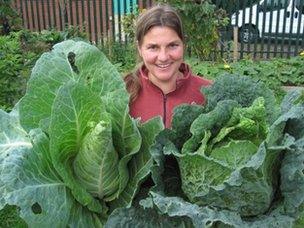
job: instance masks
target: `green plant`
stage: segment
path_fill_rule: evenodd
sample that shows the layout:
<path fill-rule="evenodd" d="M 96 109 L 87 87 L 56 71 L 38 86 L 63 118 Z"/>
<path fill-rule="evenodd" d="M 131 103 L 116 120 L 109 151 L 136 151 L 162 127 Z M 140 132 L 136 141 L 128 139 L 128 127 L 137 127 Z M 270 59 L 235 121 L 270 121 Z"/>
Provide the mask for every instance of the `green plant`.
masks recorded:
<path fill-rule="evenodd" d="M 123 74 L 127 73 L 133 70 L 137 62 L 137 52 L 134 43 L 126 43 L 128 44 L 118 42 L 111 40 L 106 41 L 103 45 L 99 45 L 98 47 L 117 68 L 119 72 Z"/>
<path fill-rule="evenodd" d="M 206 61 L 203 61 L 197 58 L 191 58 L 187 57 L 185 60 L 185 62 L 191 66 L 191 70 L 192 70 L 194 74 L 204 77 L 208 79 L 212 80 L 219 76 L 219 75 L 223 73 L 227 73 L 227 71 L 223 68 L 223 64 L 222 63 Z"/>
<path fill-rule="evenodd" d="M 11 227 L 26 228 L 27 226 L 25 222 L 19 217 L 19 211 L 15 206 L 11 206 L 7 205 L 0 211 L 0 227 Z"/>
<path fill-rule="evenodd" d="M 193 55 L 201 59 L 209 59 L 212 53 L 216 48 L 217 43 L 219 39 L 219 29 L 223 26 L 228 25 L 228 19 L 224 10 L 215 8 L 217 7 L 208 0 L 196 1 L 170 0 L 159 1 L 168 3 L 177 9 L 182 18 L 187 39 L 187 45 Z"/>
<path fill-rule="evenodd" d="M 208 101 L 207 106 L 189 105 L 183 105 L 176 108 L 173 119 L 172 128 L 164 130 L 157 136 L 156 141 L 151 150 L 156 162 L 156 166 L 152 175 L 155 185 L 150 191 L 148 197 L 140 201 L 138 208 L 122 208 L 115 211 L 110 217 L 107 223 L 108 227 L 125 226 L 129 223 L 128 219 L 132 214 L 132 226 L 136 227 L 145 219 L 149 221 L 150 216 L 153 212 L 158 214 L 158 222 L 153 225 L 158 226 L 166 224 L 173 227 L 174 222 L 168 223 L 168 217 L 176 222 L 181 220 L 185 223 L 191 221 L 190 227 L 284 227 L 303 226 L 304 206 L 304 178 L 303 174 L 304 150 L 304 105 L 301 91 L 295 91 L 288 93 L 278 108 L 273 94 L 264 84 L 248 77 L 232 75 L 224 75 L 216 79 L 212 86 L 202 89 Z M 176 158 L 176 163 L 171 162 L 168 167 L 168 159 Z M 165 174 L 170 170 L 178 170 L 169 174 Z M 181 226 L 186 226 L 180 222 Z"/>
<path fill-rule="evenodd" d="M 62 32 L 53 30 L 48 31 L 46 30 L 39 32 L 33 32 L 26 30 L 21 30 L 17 32 L 12 32 L 8 35 L 4 36 L 0 36 L 0 87 L 2 88 L 0 92 L 0 107 L 5 110 L 10 110 L 23 95 L 25 91 L 25 86 L 30 74 L 30 71 L 41 54 L 46 51 L 49 51 L 54 44 L 72 37 L 77 40 L 81 39 L 85 39 L 85 35 L 79 32 L 77 28 L 71 27 Z"/>
<path fill-rule="evenodd" d="M 50 50 L 53 45 L 60 42 L 68 39 L 79 40 L 88 41 L 87 36 L 85 33 L 81 32 L 77 26 L 68 26 L 70 27 L 66 27 L 63 31 L 58 31 L 53 29 L 49 30 L 43 30 L 39 32 L 33 32 L 28 30 L 24 30 L 20 31 L 20 41 L 24 50 L 26 50 L 37 53 L 37 54 L 41 54 L 46 51 Z"/>
<path fill-rule="evenodd" d="M 239 228 L 248 227 L 278 227 L 303 226 L 304 208 L 304 178 L 303 174 L 304 150 L 304 106 L 303 92 L 296 90 L 286 95 L 279 107 L 271 90 L 261 81 L 245 76 L 227 74 L 217 77 L 212 85 L 202 90 L 207 99 L 206 105 L 181 105 L 175 109 L 171 129 L 164 129 L 160 118 L 155 118 L 143 124 L 129 116 L 129 97 L 120 74 L 98 48 L 85 42 L 68 40 L 55 45 L 51 51 L 45 53 L 37 60 L 28 83 L 26 93 L 10 113 L 0 110 L 0 210 L 14 204 L 29 227 L 115 227 L 119 226 L 128 227 L 215 227 L 230 226 Z"/>
<path fill-rule="evenodd" d="M 55 45 L 51 52 L 45 53 L 37 60 L 28 83 L 26 93 L 10 114 L 0 110 L 0 208 L 7 204 L 17 206 L 20 210 L 20 215 L 30 227 L 101 227 L 107 218 L 108 214 L 118 207 L 131 206 L 133 200 L 141 182 L 149 175 L 153 162 L 148 150 L 155 136 L 164 127 L 159 117 L 143 124 L 130 117 L 128 108 L 129 98 L 125 85 L 119 73 L 98 48 L 85 42 L 68 40 Z"/>
<path fill-rule="evenodd" d="M 23 52 L 20 43 L 19 39 L 20 33 L 12 33 L 7 36 L 0 36 L 0 84 L 1 88 L 0 95 L 0 106 L 4 107 L 6 110 L 10 110 L 15 103 L 19 100 L 24 93 L 25 89 L 25 85 L 29 74 L 30 69 L 25 66 L 29 63 L 27 62 L 33 57 L 33 53 L 29 52 Z"/>
<path fill-rule="evenodd" d="M 122 24 L 123 30 L 127 37 L 129 42 L 134 42 L 135 34 L 135 22 L 140 13 L 144 10 L 140 10 L 137 5 L 132 12 L 123 16 L 122 20 Z"/>
<path fill-rule="evenodd" d="M 286 93 L 282 88 L 282 86 L 304 86 L 304 81 L 303 72 L 304 60 L 303 56 L 299 56 L 288 58 L 290 59 L 282 59 L 276 58 L 269 60 L 254 61 L 248 59 L 244 59 L 234 63 L 223 63 L 205 62 L 198 59 L 192 58 L 187 58 L 186 60 L 191 66 L 194 72 L 195 73 L 210 79 L 214 79 L 219 76 L 223 74 L 228 73 L 236 74 L 248 76 L 257 80 L 263 81 L 268 87 L 274 91 L 279 101 L 281 100 Z"/>
<path fill-rule="evenodd" d="M 11 1 L 12 0 L 0 0 L 0 35 L 6 35 L 10 33 L 12 31 L 19 31 L 22 27 L 22 21 L 18 14 L 16 10 L 12 8 Z"/>

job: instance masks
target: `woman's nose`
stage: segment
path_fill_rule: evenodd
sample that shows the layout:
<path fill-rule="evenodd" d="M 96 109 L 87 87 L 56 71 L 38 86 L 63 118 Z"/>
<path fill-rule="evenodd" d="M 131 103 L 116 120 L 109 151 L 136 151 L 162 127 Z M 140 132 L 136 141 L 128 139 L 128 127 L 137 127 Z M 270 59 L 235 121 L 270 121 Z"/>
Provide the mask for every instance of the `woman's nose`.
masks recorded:
<path fill-rule="evenodd" d="M 160 49 L 158 56 L 158 59 L 161 61 L 166 61 L 168 58 L 168 54 L 166 50 L 164 49 Z"/>

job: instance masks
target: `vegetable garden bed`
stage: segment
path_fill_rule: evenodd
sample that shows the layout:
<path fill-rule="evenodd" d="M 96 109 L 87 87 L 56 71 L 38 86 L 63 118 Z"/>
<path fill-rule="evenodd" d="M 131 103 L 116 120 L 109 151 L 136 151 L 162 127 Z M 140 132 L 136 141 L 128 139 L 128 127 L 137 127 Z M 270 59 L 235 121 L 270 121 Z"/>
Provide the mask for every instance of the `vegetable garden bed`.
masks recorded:
<path fill-rule="evenodd" d="M 14 205 L 20 208 L 20 217 L 31 227 L 223 227 L 300 227 L 304 225 L 304 91 L 292 90 L 278 103 L 273 93 L 263 82 L 248 77 L 235 74 L 227 74 L 217 77 L 212 86 L 202 89 L 208 100 L 207 105 L 181 105 L 175 109 L 171 129 L 165 129 L 159 117 L 144 123 L 130 117 L 128 108 L 129 98 L 122 78 L 116 69 L 97 48 L 84 42 L 70 40 L 55 45 L 52 51 L 43 54 L 33 68 L 25 96 L 19 101 L 10 113 L 0 110 L 0 209 L 7 205 Z"/>

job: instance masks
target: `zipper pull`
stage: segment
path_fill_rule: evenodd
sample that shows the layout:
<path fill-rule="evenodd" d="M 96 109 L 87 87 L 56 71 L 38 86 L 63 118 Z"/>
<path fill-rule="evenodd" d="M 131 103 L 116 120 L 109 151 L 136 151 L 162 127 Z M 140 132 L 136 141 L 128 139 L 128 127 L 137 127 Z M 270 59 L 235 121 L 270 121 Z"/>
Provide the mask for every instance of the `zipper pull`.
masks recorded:
<path fill-rule="evenodd" d="M 166 94 L 163 94 L 163 122 L 165 127 L 166 125 L 166 120 L 167 112 L 166 108 L 167 96 Z"/>

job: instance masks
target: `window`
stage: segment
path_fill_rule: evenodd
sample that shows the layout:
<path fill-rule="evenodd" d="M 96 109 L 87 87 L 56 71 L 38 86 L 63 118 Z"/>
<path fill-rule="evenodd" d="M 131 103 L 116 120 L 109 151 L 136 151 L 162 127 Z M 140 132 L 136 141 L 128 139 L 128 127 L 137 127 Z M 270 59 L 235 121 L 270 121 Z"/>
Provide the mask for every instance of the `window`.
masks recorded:
<path fill-rule="evenodd" d="M 290 1 L 291 0 L 265 0 L 263 4 L 263 8 L 264 7 L 266 11 L 271 11 L 283 9 L 287 7 L 289 5 Z M 300 1 L 302 0 L 297 0 Z"/>

